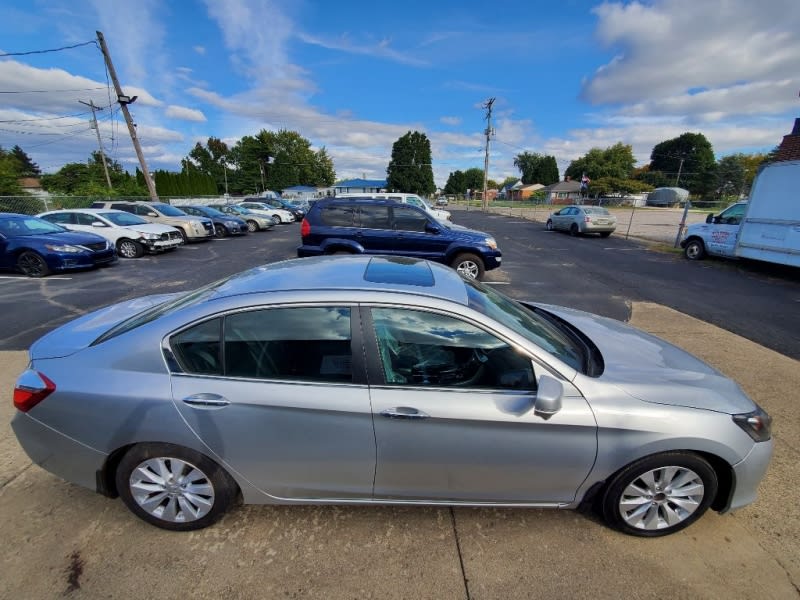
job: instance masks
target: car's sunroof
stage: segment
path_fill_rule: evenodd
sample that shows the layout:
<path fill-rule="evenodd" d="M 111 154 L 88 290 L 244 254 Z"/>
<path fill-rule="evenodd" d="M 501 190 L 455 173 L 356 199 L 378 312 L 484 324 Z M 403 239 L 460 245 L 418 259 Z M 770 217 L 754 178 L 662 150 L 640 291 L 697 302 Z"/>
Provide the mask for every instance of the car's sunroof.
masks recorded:
<path fill-rule="evenodd" d="M 410 285 L 424 287 L 434 287 L 434 277 L 429 265 L 425 262 L 405 257 L 375 257 L 370 260 L 365 272 L 364 279 L 369 282 L 378 283 Z"/>

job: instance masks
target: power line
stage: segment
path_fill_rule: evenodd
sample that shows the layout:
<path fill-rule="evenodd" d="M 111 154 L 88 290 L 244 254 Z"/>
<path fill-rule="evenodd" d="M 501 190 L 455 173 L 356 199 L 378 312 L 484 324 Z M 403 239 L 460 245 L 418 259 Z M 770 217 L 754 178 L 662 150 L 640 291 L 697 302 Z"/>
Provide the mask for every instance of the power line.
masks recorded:
<path fill-rule="evenodd" d="M 89 114 L 88 112 L 81 112 L 55 117 L 43 117 L 28 119 L 22 119 L 0 120 L 0 123 L 19 123 L 28 122 L 43 121 L 64 119 L 67 118 L 81 116 Z"/>
<path fill-rule="evenodd" d="M 41 54 L 61 51 L 89 45 L 93 45 L 97 46 L 96 40 L 93 40 L 85 42 L 53 49 L 36 50 L 24 52 L 6 53 L 0 53 L 0 57 L 13 56 L 21 56 L 37 54 Z"/>
<path fill-rule="evenodd" d="M 4 91 L 0 91 L 0 94 L 17 94 L 40 93 L 62 93 L 69 92 L 88 91 L 92 91 L 106 89 L 103 85 L 99 87 L 71 89 L 40 90 L 24 90 Z"/>

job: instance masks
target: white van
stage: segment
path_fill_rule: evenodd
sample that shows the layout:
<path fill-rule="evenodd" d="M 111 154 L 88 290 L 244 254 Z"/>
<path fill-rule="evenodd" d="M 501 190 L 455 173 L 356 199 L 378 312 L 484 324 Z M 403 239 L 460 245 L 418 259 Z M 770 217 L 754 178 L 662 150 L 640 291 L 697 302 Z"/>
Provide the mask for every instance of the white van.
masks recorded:
<path fill-rule="evenodd" d="M 401 193 L 390 193 L 382 192 L 380 193 L 351 193 L 337 194 L 336 198 L 372 198 L 390 200 L 415 206 L 424 210 L 434 218 L 441 221 L 449 221 L 452 214 L 448 211 L 434 208 L 426 201 L 415 194 Z"/>

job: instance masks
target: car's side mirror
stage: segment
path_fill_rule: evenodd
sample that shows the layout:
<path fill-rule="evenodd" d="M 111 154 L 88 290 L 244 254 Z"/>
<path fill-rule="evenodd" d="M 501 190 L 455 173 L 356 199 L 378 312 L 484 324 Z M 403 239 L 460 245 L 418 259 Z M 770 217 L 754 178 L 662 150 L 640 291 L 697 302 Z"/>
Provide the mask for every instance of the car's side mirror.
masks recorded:
<path fill-rule="evenodd" d="M 713 214 L 708 214 L 705 221 L 708 225 L 709 224 L 713 223 L 714 219 L 714 214 L 712 213 Z"/>
<path fill-rule="evenodd" d="M 159 217 L 159 215 L 157 213 L 153 212 L 149 212 L 148 211 L 147 216 L 152 217 Z"/>
<path fill-rule="evenodd" d="M 542 374 L 539 379 L 538 386 L 534 408 L 535 415 L 547 420 L 559 411 L 562 406 L 562 399 L 564 392 L 564 388 L 562 382 L 549 375 Z"/>
<path fill-rule="evenodd" d="M 107 225 L 99 221 L 96 221 L 92 223 L 92 227 L 100 228 L 107 227 Z"/>
<path fill-rule="evenodd" d="M 441 227 L 432 223 L 428 222 L 425 227 L 426 232 L 433 234 L 439 234 L 441 231 Z"/>

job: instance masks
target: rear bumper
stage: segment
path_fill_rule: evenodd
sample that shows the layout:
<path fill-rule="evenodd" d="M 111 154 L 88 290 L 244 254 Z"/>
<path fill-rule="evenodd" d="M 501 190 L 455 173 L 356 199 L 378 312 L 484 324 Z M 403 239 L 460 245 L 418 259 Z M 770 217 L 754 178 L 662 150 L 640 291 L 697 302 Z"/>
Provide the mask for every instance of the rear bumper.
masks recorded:
<path fill-rule="evenodd" d="M 102 469 L 106 459 L 106 455 L 76 441 L 52 429 L 25 413 L 16 412 L 11 422 L 11 427 L 23 449 L 33 462 L 53 474 L 67 481 L 97 491 L 97 482 L 96 473 Z"/>
<path fill-rule="evenodd" d="M 584 223 L 582 230 L 585 233 L 594 233 L 613 232 L 616 228 L 616 224 L 600 224 Z"/>

